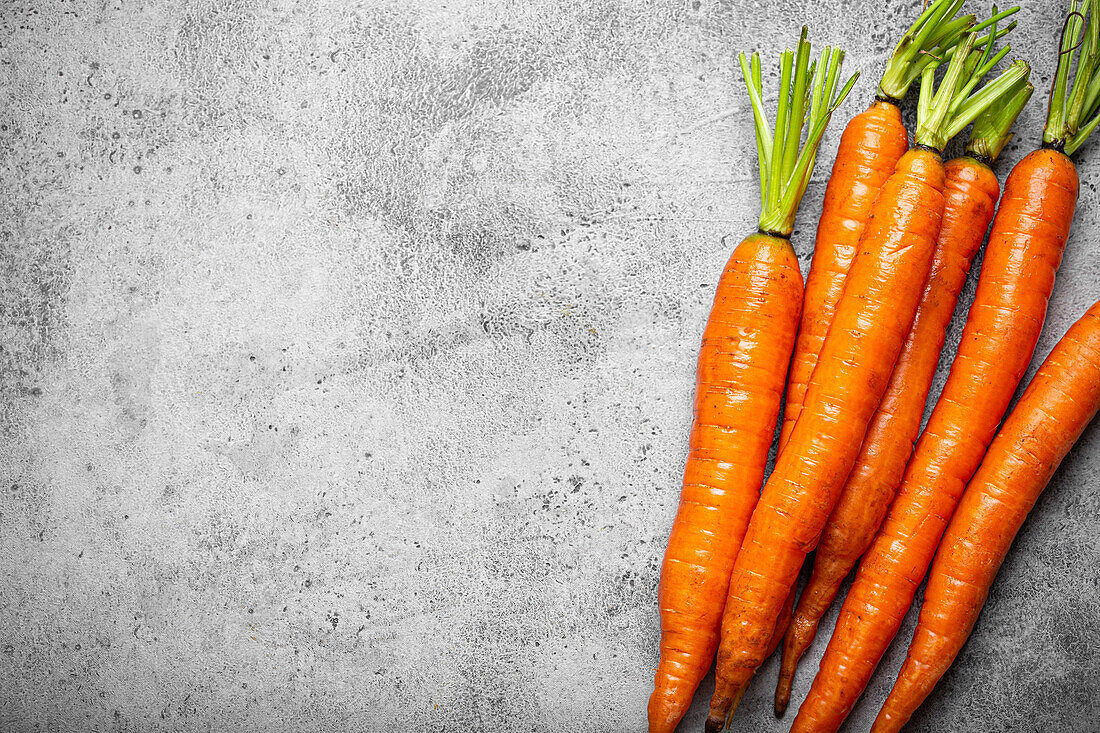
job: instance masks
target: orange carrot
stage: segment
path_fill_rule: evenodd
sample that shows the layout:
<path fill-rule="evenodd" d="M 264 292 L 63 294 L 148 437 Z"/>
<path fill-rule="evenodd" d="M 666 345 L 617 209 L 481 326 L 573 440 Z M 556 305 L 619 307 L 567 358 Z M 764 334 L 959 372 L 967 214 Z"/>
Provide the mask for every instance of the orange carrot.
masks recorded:
<path fill-rule="evenodd" d="M 662 622 L 661 656 L 648 709 L 650 731 L 673 731 L 688 708 L 697 687 L 713 661 L 732 564 L 757 499 L 780 408 L 785 377 L 795 339 L 803 285 L 798 260 L 789 241 L 798 204 L 804 193 L 824 129 L 833 111 L 847 95 L 856 77 L 838 89 L 843 52 L 827 48 L 811 72 L 810 46 L 804 29 L 797 51 L 782 54 L 782 89 L 774 139 L 763 117 L 760 58 L 754 54 L 750 65 L 742 53 L 741 62 L 752 100 L 760 160 L 762 213 L 759 233 L 748 236 L 735 249 L 721 277 L 704 334 L 698 364 L 694 414 L 680 503 L 664 560 L 658 599 Z M 799 147 L 805 123 L 809 132 L 800 155 Z"/>
<path fill-rule="evenodd" d="M 659 600 L 662 622 L 661 654 L 654 691 L 649 704 L 650 731 L 672 731 L 687 710 L 696 689 L 713 661 L 730 570 L 757 498 L 775 426 L 802 293 L 802 280 L 798 261 L 788 241 L 757 233 L 745 239 L 735 250 L 720 279 L 699 356 L 693 426 L 680 503 L 662 566 Z"/>
<path fill-rule="evenodd" d="M 1073 97 L 1079 92 L 1083 101 L 1077 105 L 1067 98 L 1068 71 L 1072 53 L 1062 53 L 1043 142 L 1047 146 L 1026 156 L 1011 172 L 992 229 L 975 298 L 946 385 L 906 469 L 904 480 L 879 532 L 862 561 L 809 694 L 791 730 L 801 733 L 837 730 L 868 683 L 871 674 L 897 632 L 964 489 L 980 463 L 1015 390 L 1032 357 L 1072 221 L 1078 190 L 1078 177 L 1072 161 L 1059 149 L 1074 152 L 1100 117 L 1081 127 L 1082 113 L 1096 108 L 1096 100 L 1087 101 L 1089 82 L 1096 65 L 1091 61 L 1079 67 Z M 1062 47 L 1068 48 L 1081 28 L 1074 0 Z M 1100 43 L 1090 40 L 1081 56 L 1097 57 Z"/>
<path fill-rule="evenodd" d="M 1040 368 L 989 449 L 967 489 L 947 529 L 931 569 L 915 634 L 899 676 L 872 728 L 872 733 L 897 733 L 951 665 L 972 631 L 1004 558 L 1030 510 L 1068 452 L 1100 408 L 1100 302 L 1096 303 L 1065 335 Z"/>
<path fill-rule="evenodd" d="M 802 408 L 808 386 L 849 269 L 878 193 L 909 145 L 898 105 L 922 70 L 934 60 L 950 51 L 974 16 L 951 20 L 961 5 L 961 0 L 933 2 L 902 38 L 888 63 L 872 105 L 850 121 L 844 132 L 825 193 L 823 209 L 819 221 L 810 271 L 807 277 L 799 331 L 789 372 L 779 450 L 784 448 Z M 778 635 L 783 636 L 792 617 L 795 594 L 793 588 L 782 611 L 783 622 L 776 626 Z M 980 25 L 979 29 L 1017 12 L 1015 7 Z M 992 33 L 996 38 L 1014 29 L 1015 21 L 1004 30 Z M 776 713 L 780 716 L 787 703 L 780 703 L 777 691 Z"/>
<path fill-rule="evenodd" d="M 811 376 L 842 291 L 844 280 L 871 212 L 871 208 L 883 185 L 908 147 L 906 131 L 896 102 L 878 98 L 867 110 L 854 117 L 844 131 L 826 190 L 823 210 L 819 221 L 810 271 L 807 277 L 804 302 L 795 350 L 791 365 L 779 445 L 781 450 L 785 447 L 802 408 Z"/>
<path fill-rule="evenodd" d="M 1011 136 L 1010 128 L 1034 90 L 1025 79 L 1007 104 L 989 109 L 977 120 L 965 155 L 946 164 L 946 201 L 943 222 L 917 313 L 886 392 L 870 424 L 858 458 L 816 548 L 813 571 L 800 599 L 784 641 L 782 664 L 775 699 L 776 715 L 782 715 L 788 704 L 796 665 L 815 637 L 818 623 L 833 601 L 843 581 L 873 539 L 900 482 L 918 434 L 928 392 L 934 376 L 949 323 L 968 272 L 993 217 L 1001 187 L 990 166 Z"/>
<path fill-rule="evenodd" d="M 989 241 L 978 288 L 948 380 L 906 470 L 905 477 L 879 533 L 864 556 L 807 699 L 802 705 L 791 731 L 836 731 L 853 706 L 904 618 L 963 488 L 980 462 L 1017 385 L 1030 362 L 1067 235 L 1077 193 L 1076 174 L 1063 154 L 1045 149 L 1027 156 L 1010 174 Z"/>
<path fill-rule="evenodd" d="M 1100 302 L 1075 324 L 1046 360 L 982 460 L 952 518 L 953 505 L 943 501 L 938 516 L 951 519 L 931 573 L 915 635 L 906 662 L 872 730 L 876 733 L 899 730 L 947 670 L 973 628 L 997 571 L 1023 521 L 1058 465 L 1100 406 Z M 1070 227 L 1078 186 L 1076 171 L 1069 158 L 1100 123 L 1100 90 L 1095 84 L 1100 67 L 1100 0 L 1088 0 L 1090 15 L 1087 21 L 1076 0 L 1072 0 L 1067 16 L 1043 139 L 1045 149 L 1031 154 L 1018 165 L 1026 198 L 1003 201 L 998 217 L 1006 216 L 1006 238 L 1011 241 L 1029 235 L 1040 242 L 1039 248 L 1014 247 L 1012 268 L 1017 284 L 1012 294 L 1020 305 L 1019 330 L 1029 332 L 1042 326 L 1041 312 L 1034 323 L 1022 321 L 1038 300 L 1026 284 L 1052 278 Z M 914 588 L 928 565 L 908 565 Z M 1081 48 L 1072 89 L 1069 80 L 1073 50 Z M 1042 259 L 1044 239 L 1054 265 L 1049 272 Z M 1032 339 L 1025 366 L 1035 346 Z"/>
<path fill-rule="evenodd" d="M 1005 76 L 973 96 L 969 94 L 987 69 L 988 55 L 969 53 L 976 37 L 972 33 L 953 59 L 938 93 L 932 93 L 934 67 L 923 72 L 918 145 L 904 155 L 877 199 L 810 384 L 804 408 L 751 517 L 740 553 L 735 559 L 724 613 L 716 673 L 716 686 L 707 723 L 708 732 L 723 729 L 766 651 L 780 612 L 807 552 L 813 548 L 855 460 L 869 421 L 877 407 L 914 316 L 931 261 L 944 207 L 945 172 L 940 154 L 947 140 L 970 122 L 1027 70 L 1016 63 Z"/>
<path fill-rule="evenodd" d="M 901 157 L 908 148 L 907 135 L 898 105 L 923 70 L 959 40 L 974 16 L 953 19 L 963 0 L 936 0 L 926 9 L 897 45 L 880 81 L 876 98 L 869 108 L 852 119 L 844 131 L 826 189 L 822 213 L 819 219 L 811 267 L 806 281 L 804 303 L 788 384 L 779 448 L 784 449 L 800 413 L 814 368 L 843 290 L 845 280 L 876 198 Z M 979 28 L 1012 14 L 1014 9 L 993 17 Z M 1014 23 L 998 35 L 1010 31 Z"/>

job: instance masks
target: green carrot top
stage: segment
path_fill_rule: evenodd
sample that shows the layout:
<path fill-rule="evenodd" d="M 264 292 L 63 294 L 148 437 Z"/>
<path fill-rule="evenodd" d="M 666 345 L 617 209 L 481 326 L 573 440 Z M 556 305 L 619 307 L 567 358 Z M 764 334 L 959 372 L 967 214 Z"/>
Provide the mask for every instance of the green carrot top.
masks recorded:
<path fill-rule="evenodd" d="M 987 35 L 979 38 L 975 45 L 980 47 L 990 40 L 994 41 L 1011 31 L 1017 25 L 1014 21 L 998 32 L 995 27 L 999 21 L 1016 13 L 1020 7 L 1014 7 L 998 14 L 995 8 L 991 18 L 977 25 L 975 15 L 954 17 L 965 0 L 934 0 L 908 30 L 896 46 L 887 64 L 878 88 L 878 97 L 895 103 L 904 98 L 911 86 L 927 68 L 934 67 L 953 54 L 954 48 L 970 33 L 978 33 L 989 28 L 993 28 Z"/>
<path fill-rule="evenodd" d="M 1034 88 L 1026 76 L 1013 83 L 1011 88 L 1002 96 L 999 104 L 992 104 L 979 114 L 974 121 L 972 131 L 966 149 L 969 155 L 988 164 L 993 163 L 1014 134 L 1011 130 L 1017 118 L 1033 94 Z"/>
<path fill-rule="evenodd" d="M 1003 115 L 1011 114 L 1007 103 L 1016 99 L 1021 84 L 1026 83 L 1031 68 L 1022 60 L 1014 60 L 1004 72 L 993 81 L 978 89 L 981 79 L 1006 56 L 1009 50 L 1007 46 L 996 54 L 991 53 L 996 36 L 995 24 L 983 49 L 975 47 L 978 39 L 975 33 L 968 34 L 952 55 L 948 68 L 937 89 L 935 83 L 935 66 L 929 66 L 923 70 L 917 112 L 917 128 L 914 136 L 916 144 L 942 153 L 948 141 L 988 109 L 997 109 L 982 122 L 989 125 L 1004 125 Z M 998 141 L 991 140 L 990 149 Z"/>
<path fill-rule="evenodd" d="M 823 134 L 832 114 L 850 92 L 859 74 L 855 74 L 838 90 L 844 54 L 843 50 L 825 47 L 818 60 L 810 63 L 811 46 L 807 38 L 807 30 L 804 26 L 796 51 L 786 50 L 780 56 L 780 89 L 774 133 L 769 125 L 762 102 L 762 74 L 759 54 L 753 52 L 750 63 L 743 52 L 738 57 L 747 86 L 753 111 L 760 172 L 761 210 L 759 225 L 761 231 L 787 237 L 792 233 L 796 213 L 809 181 Z M 805 142 L 800 146 L 804 127 L 807 131 Z"/>
<path fill-rule="evenodd" d="M 1048 114 L 1043 136 L 1044 146 L 1062 150 L 1068 155 L 1077 151 L 1100 122 L 1100 76 L 1097 72 L 1100 67 L 1100 24 L 1097 17 L 1100 12 L 1100 0 L 1071 0 L 1070 7 L 1062 32 L 1058 63 L 1050 95 Z M 1070 78 L 1075 51 L 1078 55 L 1076 68 L 1071 85 Z M 1078 8 L 1084 4 L 1088 5 L 1082 10 Z"/>

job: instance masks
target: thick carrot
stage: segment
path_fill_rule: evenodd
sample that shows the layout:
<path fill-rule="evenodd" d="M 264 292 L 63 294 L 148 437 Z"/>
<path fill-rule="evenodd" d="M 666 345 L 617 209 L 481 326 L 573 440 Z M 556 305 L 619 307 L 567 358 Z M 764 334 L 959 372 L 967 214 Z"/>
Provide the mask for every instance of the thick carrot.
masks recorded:
<path fill-rule="evenodd" d="M 785 377 L 795 339 L 803 283 L 798 260 L 789 241 L 795 214 L 814 163 L 814 154 L 832 112 L 850 90 L 855 77 L 838 90 L 842 52 L 827 48 L 811 73 L 810 48 L 804 29 L 796 54 L 789 51 L 782 56 L 783 89 L 774 140 L 763 118 L 760 59 L 754 54 L 751 67 L 742 53 L 741 61 L 752 99 L 760 159 L 762 212 L 759 232 L 746 237 L 732 254 L 721 277 L 704 334 L 698 363 L 694 416 L 680 502 L 663 563 L 659 595 L 662 630 L 660 660 L 648 709 L 650 731 L 673 731 L 688 708 L 697 687 L 713 661 L 732 564 L 757 499 L 779 412 Z M 801 156 L 798 149 L 805 122 L 809 131 Z"/>
<path fill-rule="evenodd" d="M 787 240 L 756 233 L 742 241 L 729 260 L 720 280 L 699 355 L 693 425 L 679 508 L 666 549 L 659 592 L 662 625 L 661 652 L 654 692 L 649 704 L 650 731 L 672 731 L 689 706 L 697 686 L 710 667 L 717 646 L 719 625 L 733 560 L 756 502 L 777 417 L 802 294 L 802 280 L 798 260 Z"/>
<path fill-rule="evenodd" d="M 816 550 L 812 574 L 802 593 L 784 642 L 782 664 L 775 697 L 776 715 L 782 715 L 788 705 L 796 665 L 813 640 L 821 618 L 829 608 L 842 583 L 876 534 L 902 477 L 920 427 L 928 391 L 931 386 L 945 338 L 945 333 L 972 262 L 981 244 L 995 212 L 1001 186 L 989 166 L 1011 136 L 1010 129 L 1034 90 L 1024 79 L 1007 104 L 989 109 L 977 120 L 965 155 L 946 164 L 946 200 L 943 222 L 915 319 L 892 375 L 889 386 L 869 426 L 856 464 L 826 525 Z"/>
<path fill-rule="evenodd" d="M 901 157 L 908 150 L 907 134 L 898 105 L 923 70 L 957 42 L 974 16 L 953 19 L 962 0 L 937 0 L 928 7 L 898 43 L 886 67 L 874 101 L 869 108 L 852 119 L 844 130 L 826 190 L 822 212 L 819 220 L 810 270 L 806 280 L 804 303 L 794 355 L 791 363 L 779 447 L 783 449 L 800 414 L 812 374 L 844 287 L 844 283 L 876 198 Z M 1014 9 L 995 17 L 1002 18 L 1015 13 Z"/>
<path fill-rule="evenodd" d="M 868 423 L 879 402 L 916 311 L 922 287 L 928 273 L 944 207 L 945 172 L 940 154 L 947 139 L 969 123 L 1021 73 L 1019 66 L 971 100 L 968 93 L 987 68 L 977 69 L 987 58 L 969 53 L 975 39 L 972 33 L 952 62 L 937 94 L 932 97 L 933 67 L 923 73 L 921 116 L 916 147 L 905 154 L 878 197 L 811 382 L 804 409 L 751 518 L 742 547 L 734 563 L 723 620 L 716 674 L 716 688 L 707 722 L 708 731 L 722 730 L 767 650 L 779 614 L 808 551 L 813 548 L 858 452 Z"/>
<path fill-rule="evenodd" d="M 897 733 L 949 668 L 969 636 L 986 601 L 991 586 L 1012 543 L 1032 507 L 1066 455 L 1100 407 L 1100 301 L 1071 328 L 1046 359 L 990 447 L 958 506 L 932 566 L 915 634 L 899 676 L 873 726 L 872 733 Z"/>
<path fill-rule="evenodd" d="M 1046 147 L 1027 155 L 1011 172 L 991 232 L 975 298 L 948 380 L 906 470 L 905 477 L 879 533 L 864 556 L 808 696 L 791 730 L 801 732 L 836 731 L 866 686 L 874 669 L 899 629 L 964 488 L 977 469 L 1034 351 L 1071 224 L 1078 192 L 1078 177 L 1073 163 L 1059 148 L 1072 152 L 1097 122 L 1080 127 L 1081 114 L 1096 107 L 1096 100 L 1078 105 L 1066 104 L 1071 53 L 1061 53 L 1044 139 Z M 1074 91 L 1086 97 L 1094 63 L 1079 66 Z M 1069 48 L 1080 29 L 1075 1 L 1063 39 L 1063 48 Z M 1095 57 L 1100 44 L 1090 42 L 1082 56 Z"/>

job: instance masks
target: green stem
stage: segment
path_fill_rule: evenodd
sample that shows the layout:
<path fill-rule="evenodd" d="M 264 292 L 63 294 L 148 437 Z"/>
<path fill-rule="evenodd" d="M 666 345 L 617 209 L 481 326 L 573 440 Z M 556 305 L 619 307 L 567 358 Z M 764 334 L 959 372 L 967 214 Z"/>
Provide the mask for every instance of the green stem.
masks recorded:
<path fill-rule="evenodd" d="M 767 199 L 767 187 L 768 183 L 767 168 L 767 163 L 770 159 L 772 142 L 770 128 L 763 114 L 763 107 L 761 98 L 762 87 L 760 61 L 758 55 L 754 54 L 752 60 L 751 71 L 745 56 L 742 52 L 738 57 L 743 76 L 747 81 L 754 118 L 754 123 L 757 146 L 762 208 Z"/>
<path fill-rule="evenodd" d="M 790 106 L 792 93 L 791 86 L 794 59 L 794 55 L 789 49 L 782 53 L 780 58 L 781 76 L 775 134 L 769 173 L 768 201 L 774 201 L 779 197 L 782 183 L 782 166 L 785 143 L 791 124 Z M 800 45 L 805 42 L 805 27 Z"/>
<path fill-rule="evenodd" d="M 975 121 L 982 112 L 994 108 L 999 109 L 1010 98 L 1018 84 L 1027 80 L 1030 73 L 1030 66 L 1024 61 L 1018 59 L 1013 61 L 1001 75 L 965 100 L 953 113 L 944 130 L 945 138 L 944 143 L 958 134 L 968 125 Z"/>
<path fill-rule="evenodd" d="M 1015 6 L 1004 11 L 998 11 L 995 5 L 991 17 L 969 29 L 971 33 L 979 33 L 991 28 L 990 32 L 978 38 L 975 43 L 975 47 L 985 46 L 991 42 L 995 43 L 1016 28 L 1018 22 L 1014 20 L 1004 28 L 998 30 L 996 26 L 999 22 L 1019 12 L 1020 6 Z M 945 60 L 949 60 L 953 55 L 957 44 L 943 50 Z"/>
<path fill-rule="evenodd" d="M 971 34 L 964 41 L 959 53 L 954 56 L 938 89 L 933 93 L 935 68 L 930 66 L 922 73 L 921 91 L 917 114 L 918 124 L 914 137 L 918 144 L 942 151 L 947 141 L 944 131 L 959 82 L 963 77 L 966 62 L 970 55 L 976 36 Z"/>
<path fill-rule="evenodd" d="M 956 49 L 967 32 L 978 33 L 992 27 L 991 31 L 975 40 L 975 47 L 981 47 L 998 41 L 1013 30 L 1017 24 L 1015 19 L 1004 28 L 998 30 L 996 26 L 999 22 L 1015 14 L 1020 10 L 1019 5 L 1004 11 L 998 12 L 995 6 L 991 18 L 972 26 L 975 19 L 973 15 L 959 18 L 944 26 L 944 31 L 937 35 L 942 41 L 931 45 L 920 53 L 910 64 L 906 74 L 900 83 L 907 89 L 918 79 L 929 66 L 935 67 L 952 59 Z"/>
<path fill-rule="evenodd" d="M 1064 151 L 1066 155 L 1072 155 L 1080 148 L 1095 129 L 1100 122 L 1100 115 L 1095 116 L 1078 131 L 1064 146 Z"/>
<path fill-rule="evenodd" d="M 810 56 L 810 44 L 806 40 L 807 30 L 804 25 L 797 49 L 797 57 L 795 63 L 795 74 L 791 96 L 791 119 L 799 123 L 788 125 L 782 164 L 782 170 L 790 170 L 797 160 L 802 129 L 806 117 L 807 87 L 808 75 L 813 74 L 813 70 L 808 68 Z"/>
<path fill-rule="evenodd" d="M 976 91 L 981 79 L 999 63 L 1009 51 L 1007 47 L 994 55 L 993 46 L 997 37 L 996 21 L 1005 16 L 995 10 L 984 48 L 976 47 L 978 36 L 972 32 L 959 45 L 937 90 L 933 92 L 935 67 L 926 68 L 922 74 L 921 93 L 918 108 L 918 124 L 915 136 L 916 143 L 941 152 L 948 141 L 989 109 L 995 109 L 983 123 L 980 144 L 999 153 L 1007 139 L 1000 140 L 1007 132 L 1020 109 L 1013 111 L 1008 108 L 1019 101 L 1021 110 L 1026 98 L 1021 101 L 1017 98 L 1030 73 L 1030 68 L 1024 61 L 1014 61 L 998 78 Z M 1002 135 L 997 135 L 991 128 L 1011 115 Z"/>
<path fill-rule="evenodd" d="M 844 52 L 827 46 L 817 61 L 811 64 L 811 47 L 804 27 L 796 52 L 786 51 L 780 56 L 781 82 L 774 133 L 769 127 L 763 106 L 759 55 L 754 53 L 750 62 L 743 53 L 739 55 L 739 63 L 748 88 L 753 112 L 761 179 L 761 214 L 759 225 L 761 230 L 787 236 L 792 232 L 797 209 L 807 187 L 816 159 L 817 150 L 832 114 L 850 92 L 858 76 L 854 75 L 838 90 Z M 800 150 L 804 130 L 808 130 Z"/>
<path fill-rule="evenodd" d="M 1002 104 L 990 106 L 976 118 L 966 150 L 973 156 L 991 163 L 996 160 L 1005 146 L 1013 136 L 1011 130 L 1018 116 L 1033 94 L 1035 87 L 1025 78 L 1015 83 L 1011 91 L 1006 92 Z"/>
<path fill-rule="evenodd" d="M 903 99 L 911 85 L 925 67 L 939 61 L 930 55 L 934 49 L 952 47 L 974 22 L 973 15 L 953 20 L 955 14 L 962 6 L 964 0 L 934 0 L 925 10 L 900 40 L 887 64 L 879 85 L 879 96 L 897 100 Z"/>
<path fill-rule="evenodd" d="M 1100 24 L 1100 0 L 1071 0 L 1060 41 L 1058 62 L 1050 95 L 1047 119 L 1042 140 L 1047 146 L 1062 149 L 1068 154 L 1076 152 L 1100 122 L 1100 118 L 1096 117 L 1100 99 Z M 1071 69 L 1076 55 L 1076 70 Z"/>

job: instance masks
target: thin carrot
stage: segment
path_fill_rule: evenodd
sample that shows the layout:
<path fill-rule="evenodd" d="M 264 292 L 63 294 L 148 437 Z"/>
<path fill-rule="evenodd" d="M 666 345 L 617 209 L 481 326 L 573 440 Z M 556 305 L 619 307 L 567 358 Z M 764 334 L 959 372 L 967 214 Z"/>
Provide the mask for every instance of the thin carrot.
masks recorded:
<path fill-rule="evenodd" d="M 903 667 L 872 728 L 872 733 L 894 733 L 900 731 L 955 659 L 973 629 L 1004 558 L 1032 507 L 1069 451 L 1100 408 L 1100 302 L 1096 303 L 1074 324 L 1044 362 L 989 449 L 967 489 L 947 529 L 931 569 L 918 624 Z"/>
<path fill-rule="evenodd" d="M 1073 163 L 1060 149 L 1073 152 L 1099 120 L 1080 125 L 1087 111 L 1096 108 L 1100 90 L 1093 81 L 1099 47 L 1094 26 L 1083 51 L 1072 93 L 1067 95 L 1071 53 L 1061 53 L 1044 138 L 1045 147 L 1026 156 L 1010 173 L 992 228 L 975 297 L 948 380 L 907 467 L 904 480 L 880 530 L 863 559 L 809 693 L 791 729 L 800 733 L 837 730 L 866 686 L 874 669 L 899 629 L 967 482 L 977 469 L 1033 353 L 1071 225 L 1078 192 L 1078 177 Z M 1074 0 L 1061 47 L 1068 50 L 1083 23 Z"/>
<path fill-rule="evenodd" d="M 987 70 L 984 55 L 970 53 L 976 35 L 970 34 L 953 59 L 938 91 L 933 97 L 933 66 L 923 72 L 917 146 L 905 154 L 878 197 L 811 382 L 803 411 L 750 520 L 740 552 L 734 563 L 723 620 L 716 674 L 716 688 L 707 722 L 708 732 L 723 729 L 767 649 L 778 616 L 808 551 L 813 548 L 855 460 L 869 421 L 877 407 L 914 316 L 939 230 L 944 204 L 945 172 L 940 154 L 947 140 L 962 129 L 1027 71 L 1018 62 L 1004 76 L 971 97 L 970 93 Z"/>
<path fill-rule="evenodd" d="M 1010 129 L 1034 90 L 1024 78 L 1005 104 L 987 110 L 976 122 L 965 155 L 946 164 L 946 201 L 943 220 L 930 271 L 915 318 L 892 375 L 890 384 L 868 428 L 859 456 L 816 548 L 812 574 L 800 597 L 784 642 L 782 662 L 775 698 L 776 715 L 782 715 L 788 704 L 796 665 L 813 641 L 819 622 L 835 598 L 843 581 L 872 541 L 901 482 L 916 439 L 948 326 L 971 264 L 983 240 L 995 211 L 1001 187 L 990 166 L 1012 135 Z"/>
<path fill-rule="evenodd" d="M 874 201 L 908 147 L 907 134 L 898 105 L 922 71 L 953 48 L 974 21 L 974 16 L 954 17 L 964 0 L 937 0 L 930 4 L 899 42 L 887 64 L 874 101 L 867 110 L 852 118 L 842 136 L 825 194 L 823 209 L 819 219 L 811 266 L 806 282 L 804 304 L 789 378 L 779 445 L 781 451 L 786 444 L 802 407 L 814 368 L 843 290 L 844 282 L 871 214 Z M 980 29 L 1016 12 L 1015 7 L 980 25 Z M 994 35 L 1000 36 L 1012 29 L 1013 24 Z"/>
<path fill-rule="evenodd" d="M 739 56 L 753 106 L 761 171 L 761 231 L 745 238 L 734 251 L 721 277 L 701 345 L 690 445 L 679 506 L 662 567 L 659 602 L 662 623 L 661 656 L 648 709 L 650 731 L 672 732 L 690 705 L 694 692 L 713 661 L 732 564 L 758 496 L 781 404 L 784 381 L 794 343 L 803 285 L 798 260 L 790 243 L 796 211 L 807 185 L 824 130 L 833 112 L 850 91 L 856 77 L 839 87 L 843 51 L 827 48 L 811 69 L 810 46 L 804 29 L 796 51 L 781 55 L 782 87 L 774 139 L 762 108 L 762 76 L 759 56 Z M 804 126 L 808 133 L 799 153 Z"/>

